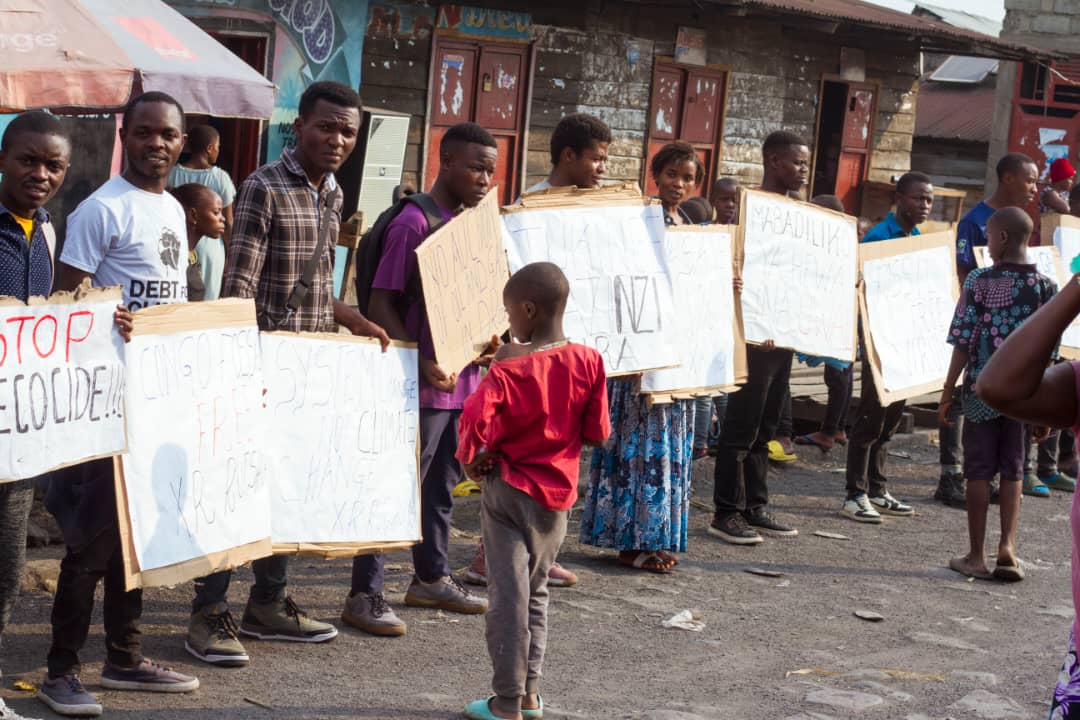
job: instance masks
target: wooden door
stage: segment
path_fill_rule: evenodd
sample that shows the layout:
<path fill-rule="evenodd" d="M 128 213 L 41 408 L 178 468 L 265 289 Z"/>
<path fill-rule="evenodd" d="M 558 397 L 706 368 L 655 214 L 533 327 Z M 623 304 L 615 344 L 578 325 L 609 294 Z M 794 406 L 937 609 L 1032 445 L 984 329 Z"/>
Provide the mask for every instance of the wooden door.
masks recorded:
<path fill-rule="evenodd" d="M 874 128 L 874 120 L 876 109 L 876 88 L 870 85 L 860 84 L 849 84 L 847 91 L 841 135 L 841 145 L 836 175 L 835 193 L 841 200 L 848 213 L 857 215 L 860 211 L 861 185 L 867 174 Z"/>
<path fill-rule="evenodd" d="M 230 118 L 214 118 L 211 122 L 218 130 L 221 137 L 220 152 L 217 165 L 227 171 L 237 187 L 252 172 L 260 165 L 260 150 L 262 123 L 258 120 Z M 259 73 L 266 75 L 266 60 L 268 37 L 249 35 L 232 35 L 212 33 L 215 38 Z"/>
<path fill-rule="evenodd" d="M 719 160 L 726 91 L 727 71 L 717 68 L 702 68 L 683 66 L 659 60 L 654 71 L 653 95 L 649 118 L 647 153 L 641 181 L 647 195 L 654 195 L 657 189 L 650 168 L 652 158 L 662 146 L 674 140 L 681 140 L 693 145 L 705 169 L 705 179 L 695 194 L 708 195 L 708 190 L 715 178 Z"/>
<path fill-rule="evenodd" d="M 518 171 L 525 116 L 525 96 L 530 77 L 527 58 L 528 46 L 467 41 L 436 36 L 433 52 L 432 73 L 429 83 L 430 107 L 426 159 L 425 188 L 430 189 L 439 173 L 439 145 L 447 130 L 460 122 L 472 121 L 482 126 L 495 137 L 498 147 L 498 162 L 493 184 L 500 188 L 500 201 L 506 204 L 512 203 L 520 193 Z"/>

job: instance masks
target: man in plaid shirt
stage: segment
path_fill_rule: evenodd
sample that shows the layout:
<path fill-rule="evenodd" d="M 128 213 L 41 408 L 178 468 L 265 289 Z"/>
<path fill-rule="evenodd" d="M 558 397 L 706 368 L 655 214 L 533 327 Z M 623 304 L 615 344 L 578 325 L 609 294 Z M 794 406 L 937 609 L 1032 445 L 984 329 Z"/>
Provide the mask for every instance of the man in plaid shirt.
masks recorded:
<path fill-rule="evenodd" d="M 390 341 L 384 330 L 333 296 L 333 260 L 342 202 L 334 175 L 356 146 L 360 123 L 360 98 L 355 91 L 338 82 L 317 82 L 303 93 L 295 126 L 296 146 L 283 152 L 281 158 L 258 169 L 240 185 L 221 296 L 254 298 L 260 329 L 335 333 L 339 324 L 354 334 L 378 338 L 386 349 Z M 254 638 L 324 643 L 338 635 L 335 626 L 310 619 L 286 594 L 287 557 L 273 556 L 253 562 L 255 581 L 238 631 Z M 196 658 L 228 667 L 247 664 L 248 657 L 236 634 L 236 626 L 225 603 L 231 572 L 225 571 L 198 580 L 186 647 Z M 288 308 L 288 302 L 309 258 L 317 248 L 320 219 L 327 204 L 331 206 L 329 236 L 309 291 L 300 307 Z"/>

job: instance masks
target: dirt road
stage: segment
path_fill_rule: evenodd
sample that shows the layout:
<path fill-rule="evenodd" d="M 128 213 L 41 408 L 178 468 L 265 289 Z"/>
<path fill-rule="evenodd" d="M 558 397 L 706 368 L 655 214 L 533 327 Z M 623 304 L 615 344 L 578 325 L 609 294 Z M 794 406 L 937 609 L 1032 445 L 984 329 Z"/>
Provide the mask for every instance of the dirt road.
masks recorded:
<path fill-rule="evenodd" d="M 893 443 L 892 493 L 915 503 L 918 516 L 872 527 L 837 516 L 843 491 L 843 454 L 803 450 L 799 463 L 779 471 L 771 483 L 773 509 L 798 524 L 800 537 L 743 549 L 725 545 L 706 536 L 712 486 L 710 461 L 697 465 L 689 551 L 675 574 L 663 578 L 616 568 L 612 555 L 576 544 L 576 516 L 560 560 L 582 576 L 579 587 L 553 591 L 544 693 L 548 718 L 635 718 L 665 720 L 768 718 L 1045 718 L 1072 616 L 1069 586 L 1069 496 L 1057 492 L 1049 499 L 1024 499 L 1019 546 L 1029 579 L 1017 585 L 967 581 L 944 568 L 949 557 L 962 551 L 966 536 L 963 513 L 933 503 L 937 453 L 926 435 L 912 435 Z M 316 718 L 451 718 L 488 688 L 489 668 L 483 640 L 483 619 L 398 608 L 411 629 L 403 639 L 378 639 L 345 629 L 333 643 L 317 646 L 248 642 L 252 662 L 248 668 L 228 670 L 199 665 L 182 650 L 191 586 L 146 592 L 145 646 L 148 656 L 199 675 L 203 687 L 193 694 L 173 697 L 100 691 L 107 717 L 137 720 Z M 33 717 L 55 717 L 26 693 L 11 689 L 15 680 L 41 681 L 52 597 L 40 591 L 23 596 L 3 642 L 3 695 L 14 708 Z M 348 583 L 348 563 L 301 561 L 292 564 L 292 592 L 300 605 L 322 619 L 337 619 Z M 453 558 L 458 568 L 467 565 L 478 526 L 476 497 L 460 502 Z M 101 629 L 95 626 L 85 653 L 84 681 L 95 692 L 104 653 Z M 399 604 L 409 579 L 408 553 L 393 556 L 387 595 Z M 661 621 L 684 609 L 694 610 L 706 625 L 701 632 L 662 628 Z M 230 595 L 239 618 L 251 573 L 243 570 Z M 871 610 L 885 616 L 878 624 L 855 618 L 855 610 Z M 782 577 L 763 577 L 744 572 L 754 566 L 783 572 Z M 814 536 L 814 530 L 844 534 L 850 541 Z M 58 556 L 55 550 L 33 553 L 34 558 Z"/>

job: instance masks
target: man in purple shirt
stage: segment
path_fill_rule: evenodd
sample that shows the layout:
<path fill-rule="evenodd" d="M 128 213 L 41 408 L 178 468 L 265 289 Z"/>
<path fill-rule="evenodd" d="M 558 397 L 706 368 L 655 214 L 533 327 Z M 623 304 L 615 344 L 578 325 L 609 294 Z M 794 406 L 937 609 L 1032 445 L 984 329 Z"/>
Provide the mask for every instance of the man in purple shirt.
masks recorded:
<path fill-rule="evenodd" d="M 407 605 L 478 615 L 487 611 L 487 600 L 469 593 L 450 573 L 448 550 L 453 488 L 461 476 L 455 454 L 457 447 L 457 423 L 465 400 L 480 382 L 480 367 L 474 363 L 464 368 L 442 368 L 436 361 L 419 281 L 415 251 L 432 231 L 421 208 L 410 203 L 397 215 L 383 234 L 383 251 L 372 286 L 368 315 L 395 339 L 419 342 L 420 386 L 420 452 L 422 541 L 412 549 L 415 573 L 404 600 Z M 474 123 L 462 123 L 449 129 L 440 143 L 440 172 L 429 194 L 446 221 L 462 208 L 476 206 L 487 194 L 497 161 L 497 143 L 489 133 Z M 354 558 L 351 589 L 341 620 L 371 634 L 390 636 L 404 635 L 407 627 L 386 603 L 383 593 L 383 556 L 369 555 Z"/>

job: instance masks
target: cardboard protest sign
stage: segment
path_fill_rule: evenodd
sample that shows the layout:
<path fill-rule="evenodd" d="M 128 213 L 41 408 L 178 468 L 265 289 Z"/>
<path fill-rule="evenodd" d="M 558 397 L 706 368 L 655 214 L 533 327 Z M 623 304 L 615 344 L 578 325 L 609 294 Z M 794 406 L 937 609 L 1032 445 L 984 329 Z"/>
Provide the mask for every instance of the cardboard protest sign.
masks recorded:
<path fill-rule="evenodd" d="M 635 185 L 593 190 L 562 188 L 525 195 L 521 204 L 503 210 L 503 240 L 512 273 L 531 262 L 548 261 L 560 266 L 570 282 L 570 294 L 564 318 L 564 332 L 573 341 L 593 347 L 603 356 L 608 376 L 618 376 L 677 365 L 679 355 L 672 344 L 671 332 L 675 326 L 674 303 L 671 279 L 664 255 L 664 227 L 661 207 L 641 197 Z"/>
<path fill-rule="evenodd" d="M 128 423 L 129 451 L 118 464 L 118 500 L 128 588 L 175 584 L 270 554 L 269 456 L 267 452 L 262 367 L 254 305 L 252 300 L 229 299 L 203 303 L 156 306 L 137 312 L 133 337 L 126 350 L 128 373 L 125 397 Z"/>
<path fill-rule="evenodd" d="M 778 347 L 789 348 L 813 355 L 851 361 L 855 359 L 856 337 L 857 227 L 856 218 L 774 194 L 757 191 L 743 191 L 741 195 L 740 244 L 743 253 L 742 272 L 744 287 L 741 297 L 743 323 L 747 342 L 760 343 L 772 339 Z"/>
<path fill-rule="evenodd" d="M 1064 215 L 1056 213 L 1048 213 L 1040 217 L 1040 234 L 1041 246 L 1055 245 L 1059 251 L 1067 269 L 1073 258 L 1080 254 L 1080 219 L 1071 215 Z"/>
<path fill-rule="evenodd" d="M 668 229 L 665 235 L 665 258 L 672 278 L 675 308 L 675 324 L 671 335 L 679 339 L 676 348 L 679 353 L 680 365 L 674 368 L 648 372 L 642 377 L 641 388 L 658 402 L 668 401 L 678 396 L 706 395 L 733 390 L 746 379 L 746 356 L 740 317 L 733 289 L 733 264 L 734 228 L 723 226 L 683 226 Z"/>
<path fill-rule="evenodd" d="M 267 391 L 265 401 L 269 416 L 265 442 L 271 457 L 272 534 L 275 553 L 299 552 L 331 556 L 348 555 L 406 547 L 420 540 L 418 449 L 418 358 L 415 344 L 393 343 L 385 354 L 377 341 L 345 335 L 302 333 L 263 333 L 260 338 Z"/>
<path fill-rule="evenodd" d="M 416 250 L 426 311 L 438 364 L 448 373 L 461 371 L 477 357 L 493 336 L 500 336 L 507 329 L 507 320 L 503 305 L 502 290 L 509 275 L 502 239 L 496 189 L 491 191 L 476 207 L 465 210 L 427 238 Z"/>
<path fill-rule="evenodd" d="M 0 483 L 34 477 L 50 470 L 123 452 L 126 446 L 123 399 L 124 377 L 124 344 L 114 326 L 113 314 L 122 297 L 119 287 L 57 293 L 46 299 L 34 297 L 28 305 L 11 298 L 0 299 Z"/>
<path fill-rule="evenodd" d="M 1039 272 L 1053 281 L 1060 290 L 1071 280 L 1072 274 L 1059 249 L 1061 247 L 1068 248 L 1067 252 L 1075 252 L 1080 254 L 1080 232 L 1075 235 L 1067 231 L 1052 235 L 1055 244 L 1026 247 L 1029 262 L 1036 265 Z M 1059 351 L 1060 357 L 1071 360 L 1080 360 L 1080 318 L 1076 318 L 1061 336 Z M 992 262 L 985 247 L 976 247 L 976 261 L 980 268 L 990 266 Z"/>
<path fill-rule="evenodd" d="M 859 248 L 863 284 L 860 297 L 865 347 L 879 401 L 882 406 L 942 389 L 947 374 L 953 348 L 946 342 L 959 294 L 955 263 L 955 233 L 943 232 L 861 244 Z"/>

